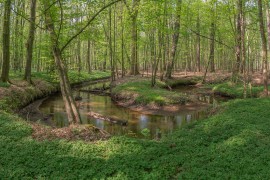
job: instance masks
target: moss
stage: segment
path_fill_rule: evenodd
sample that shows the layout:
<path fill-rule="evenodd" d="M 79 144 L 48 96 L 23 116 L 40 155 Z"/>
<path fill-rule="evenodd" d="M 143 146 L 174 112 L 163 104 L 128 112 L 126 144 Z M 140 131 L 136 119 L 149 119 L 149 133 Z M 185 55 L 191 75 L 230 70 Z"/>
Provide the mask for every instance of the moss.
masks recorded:
<path fill-rule="evenodd" d="M 123 83 L 113 88 L 112 93 L 114 98 L 119 100 L 123 100 L 130 101 L 133 103 L 138 104 L 147 105 L 151 104 L 160 106 L 172 104 L 185 104 L 188 100 L 188 99 L 187 95 L 182 94 L 178 92 L 172 92 L 162 88 L 166 85 L 162 82 L 158 81 L 156 87 L 151 87 L 151 83 L 149 79 L 142 79 L 140 80 L 139 80 L 128 82 Z"/>
<path fill-rule="evenodd" d="M 228 82 L 224 83 L 216 85 L 213 86 L 213 91 L 218 94 L 235 98 L 243 98 L 244 89 L 243 84 L 236 84 L 231 82 Z M 251 88 L 247 87 L 247 97 L 259 97 L 260 95 L 260 93 L 262 93 L 264 88 L 262 87 L 264 86 L 255 86 L 250 89 Z"/>

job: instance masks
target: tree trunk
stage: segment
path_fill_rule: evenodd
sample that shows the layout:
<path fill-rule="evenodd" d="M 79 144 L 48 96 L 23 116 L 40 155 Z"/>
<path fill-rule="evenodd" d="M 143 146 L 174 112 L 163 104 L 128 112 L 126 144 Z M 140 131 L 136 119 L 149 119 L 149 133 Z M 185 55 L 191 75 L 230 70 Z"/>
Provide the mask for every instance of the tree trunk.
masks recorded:
<path fill-rule="evenodd" d="M 88 38 L 87 45 L 87 67 L 88 73 L 91 73 L 91 42 Z"/>
<path fill-rule="evenodd" d="M 4 12 L 3 29 L 3 55 L 1 79 L 2 82 L 8 82 L 9 80 L 10 61 L 10 22 L 11 4 L 11 0 L 6 0 L 4 6 Z"/>
<path fill-rule="evenodd" d="M 200 72 L 201 71 L 201 67 L 200 63 L 201 65 L 200 61 L 201 63 L 200 54 L 201 49 L 200 44 L 200 15 L 198 15 L 197 20 L 197 33 L 198 31 L 197 38 L 196 53 L 197 68 L 197 72 Z"/>
<path fill-rule="evenodd" d="M 174 24 L 174 33 L 172 39 L 172 45 L 170 55 L 170 57 L 167 63 L 167 69 L 165 77 L 167 78 L 171 78 L 172 76 L 172 71 L 173 69 L 176 56 L 176 52 L 179 38 L 180 25 L 180 21 L 181 5 L 182 0 L 178 0 L 177 3 L 176 18 Z"/>
<path fill-rule="evenodd" d="M 210 72 L 215 72 L 215 63 L 214 61 L 215 57 L 214 59 L 215 51 L 215 23 L 213 22 L 211 23 L 210 32 L 210 52 L 209 56 L 210 68 Z"/>
<path fill-rule="evenodd" d="M 131 56 L 130 73 L 132 75 L 138 75 L 139 73 L 139 68 L 138 51 L 138 46 L 137 39 L 138 41 L 137 25 L 137 20 L 138 12 L 140 1 L 141 0 L 133 0 L 132 2 L 132 6 L 131 8 L 127 5 L 126 1 L 124 1 L 128 9 L 130 17 L 131 17 Z"/>
<path fill-rule="evenodd" d="M 26 63 L 24 79 L 29 83 L 33 83 L 31 81 L 31 73 L 32 65 L 33 51 L 33 47 L 35 35 L 35 31 L 36 7 L 36 0 L 31 0 L 31 6 L 30 4 L 31 9 L 30 24 L 29 32 L 27 44 L 27 52 Z"/>
<path fill-rule="evenodd" d="M 268 38 L 268 42 L 269 52 L 270 50 L 270 5 L 269 4 L 270 2 L 267 2 L 266 0 L 266 8 L 267 20 L 267 24 Z"/>
<path fill-rule="evenodd" d="M 263 72 L 264 90 L 265 95 L 268 96 L 268 70 L 267 53 L 267 45 L 265 33 L 264 24 L 263 13 L 262 4 L 262 0 L 258 0 L 258 15 L 260 26 L 260 31 L 262 43 L 262 56 Z"/>
<path fill-rule="evenodd" d="M 66 110 L 66 111 L 68 118 L 70 124 L 79 123 L 81 122 L 80 115 L 75 103 L 71 90 L 66 68 L 65 64 L 64 64 L 61 51 L 59 47 L 58 37 L 56 33 L 53 20 L 49 2 L 44 0 L 45 9 L 49 9 L 46 12 L 45 16 L 46 27 L 50 34 L 52 50 L 56 68 L 59 76 L 60 84 L 61 91 Z"/>

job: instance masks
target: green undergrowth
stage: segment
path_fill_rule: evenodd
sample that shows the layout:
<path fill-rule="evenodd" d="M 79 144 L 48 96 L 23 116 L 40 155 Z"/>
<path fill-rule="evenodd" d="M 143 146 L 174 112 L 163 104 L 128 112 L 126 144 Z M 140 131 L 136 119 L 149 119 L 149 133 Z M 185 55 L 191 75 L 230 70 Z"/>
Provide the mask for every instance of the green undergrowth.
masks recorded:
<path fill-rule="evenodd" d="M 69 77 L 70 83 L 76 83 L 84 81 L 88 81 L 100 79 L 105 78 L 109 78 L 111 74 L 110 73 L 109 71 L 93 71 L 90 73 L 82 71 L 83 72 L 78 73 L 78 71 L 71 70 L 67 72 Z M 58 83 L 59 81 L 58 74 L 57 76 L 56 72 L 33 72 L 32 74 L 32 78 L 35 79 L 41 79 L 47 81 L 51 83 Z M 11 79 L 21 80 L 23 76 L 23 73 L 19 72 L 11 72 L 11 76 L 10 74 Z M 1 88 L 1 83 L 0 86 Z"/>
<path fill-rule="evenodd" d="M 10 84 L 8 83 L 0 82 L 0 87 L 2 87 L 6 88 L 10 87 Z"/>
<path fill-rule="evenodd" d="M 109 78 L 110 76 L 110 72 L 96 71 L 91 72 L 90 74 L 86 72 L 81 72 L 80 74 L 76 71 L 69 71 L 68 74 L 70 82 L 71 83 L 76 83 L 80 82 L 87 81 L 95 80 L 103 78 Z M 33 75 L 34 78 L 39 78 L 45 80 L 49 82 L 57 83 L 59 82 L 58 75 L 54 74 L 49 74 L 41 72 L 37 72 L 33 73 Z"/>
<path fill-rule="evenodd" d="M 185 104 L 188 100 L 187 96 L 178 92 L 173 92 L 166 89 L 164 89 L 165 85 L 166 84 L 158 80 L 155 87 L 151 87 L 151 81 L 148 79 L 141 79 L 143 80 L 139 80 L 126 82 L 116 86 L 112 91 L 113 97 L 119 100 L 133 101 L 135 105 L 136 104 L 148 105 L 149 104 L 161 105 L 176 104 Z"/>
<path fill-rule="evenodd" d="M 29 125 L 15 116 L 0 112 L 0 177 L 4 179 L 117 179 L 234 179 L 268 179 L 270 176 L 270 119 L 269 121 L 270 113 L 269 109 L 270 99 L 248 99 L 246 100 L 237 100 L 231 101 L 223 105 L 223 111 L 219 114 L 207 119 L 193 123 L 174 132 L 160 141 L 133 139 L 125 137 L 115 137 L 107 141 L 102 141 L 94 143 L 87 143 L 80 141 L 73 141 L 69 142 L 64 140 L 42 141 L 37 141 L 31 138 L 31 129 Z"/>
<path fill-rule="evenodd" d="M 213 86 L 213 90 L 214 92 L 222 95 L 231 97 L 236 98 L 243 98 L 244 88 L 243 84 L 237 84 L 230 82 L 225 82 L 227 83 L 218 84 Z M 251 86 L 253 87 L 247 86 L 246 92 L 247 97 L 259 97 L 260 95 L 263 91 L 264 87 L 262 86 Z"/>

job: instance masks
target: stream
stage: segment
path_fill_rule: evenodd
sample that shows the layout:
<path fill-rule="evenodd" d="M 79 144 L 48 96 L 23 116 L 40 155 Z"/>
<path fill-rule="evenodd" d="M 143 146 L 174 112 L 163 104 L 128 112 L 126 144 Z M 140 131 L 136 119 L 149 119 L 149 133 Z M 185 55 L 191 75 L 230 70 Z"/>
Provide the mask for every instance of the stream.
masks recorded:
<path fill-rule="evenodd" d="M 74 95 L 82 97 L 82 100 L 77 102 L 78 103 L 82 121 L 83 124 L 91 124 L 108 132 L 113 135 L 126 135 L 128 136 L 142 138 L 146 136 L 149 138 L 155 138 L 165 134 L 169 134 L 180 127 L 191 122 L 205 118 L 207 115 L 207 108 L 205 107 L 196 108 L 192 110 L 178 112 L 174 115 L 162 114 L 164 115 L 150 115 L 135 111 L 118 105 L 112 101 L 110 96 L 93 94 L 85 91 L 82 92 L 77 89 L 73 91 Z M 40 107 L 40 111 L 46 114 L 50 114 L 51 118 L 47 125 L 58 127 L 68 126 L 68 122 L 63 101 L 60 93 L 55 95 L 51 96 L 42 103 Z M 224 99 L 210 94 L 197 93 L 197 87 L 187 86 L 182 86 L 173 90 L 191 95 L 192 95 L 200 101 L 210 104 L 217 104 L 226 99 Z M 105 116 L 124 120 L 129 122 L 126 126 L 115 124 L 102 120 L 92 118 L 87 115 L 90 111 L 101 114 Z M 96 88 L 108 86 L 108 82 L 103 82 L 92 85 L 88 85 L 87 87 L 82 87 L 82 89 L 87 90 L 98 89 Z"/>

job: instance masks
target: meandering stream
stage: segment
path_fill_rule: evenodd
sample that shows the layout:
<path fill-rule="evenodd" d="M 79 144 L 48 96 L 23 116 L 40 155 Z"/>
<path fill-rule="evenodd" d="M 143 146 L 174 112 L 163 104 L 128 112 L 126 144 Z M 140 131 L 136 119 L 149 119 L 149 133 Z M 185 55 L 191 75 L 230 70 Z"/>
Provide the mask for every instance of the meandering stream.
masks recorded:
<path fill-rule="evenodd" d="M 92 124 L 97 127 L 105 130 L 113 135 L 126 135 L 136 137 L 143 137 L 142 130 L 146 129 L 150 130 L 149 136 L 152 138 L 162 135 L 171 133 L 174 130 L 180 127 L 193 121 L 199 120 L 207 116 L 206 107 L 197 108 L 190 110 L 177 112 L 176 115 L 170 115 L 166 114 L 160 115 L 149 115 L 139 112 L 131 110 L 131 109 L 119 106 L 113 102 L 109 96 L 103 96 L 79 91 L 74 89 L 74 96 L 81 96 L 82 100 L 78 102 L 83 125 L 84 124 Z M 40 111 L 47 114 L 51 114 L 52 117 L 48 125 L 59 127 L 63 127 L 68 125 L 67 117 L 65 113 L 65 108 L 60 94 L 57 94 L 50 97 L 43 102 L 40 107 Z M 89 117 L 88 114 L 90 111 L 98 113 L 104 115 L 108 117 L 112 117 L 128 121 L 127 126 L 123 126 L 115 124 L 105 121 Z M 216 104 L 224 100 L 209 94 L 211 95 L 207 95 L 203 94 L 197 95 L 195 92 L 197 98 L 201 101 L 210 104 Z M 194 95 L 193 92 L 197 87 L 185 86 L 187 87 L 181 87 L 174 89 L 176 91 Z M 93 85 L 89 85 L 88 87 L 82 87 L 85 89 L 92 89 L 98 86 L 105 86 L 104 82 Z"/>

